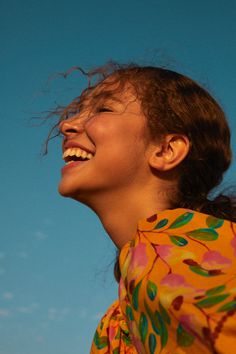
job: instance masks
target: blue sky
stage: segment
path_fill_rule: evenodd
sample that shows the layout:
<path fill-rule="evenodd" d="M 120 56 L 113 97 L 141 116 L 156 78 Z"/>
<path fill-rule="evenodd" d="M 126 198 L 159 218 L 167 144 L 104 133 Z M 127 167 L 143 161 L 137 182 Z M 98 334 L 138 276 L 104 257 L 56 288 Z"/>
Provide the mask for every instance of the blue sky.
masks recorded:
<path fill-rule="evenodd" d="M 0 290 L 0 354 L 89 354 L 90 343 L 98 321 L 104 311 L 117 296 L 117 287 L 112 275 L 112 263 L 115 257 L 115 250 L 96 217 L 90 210 L 69 199 L 64 199 L 58 195 L 57 189 L 62 163 L 59 141 L 51 142 L 48 156 L 43 158 L 39 154 L 49 126 L 33 127 L 30 118 L 39 116 L 59 103 L 66 103 L 79 93 L 85 82 L 78 74 L 74 74 L 67 80 L 60 78 L 47 82 L 55 73 L 63 72 L 76 64 L 86 69 L 102 64 L 111 59 L 123 62 L 136 61 L 142 64 L 163 64 L 192 77 L 209 88 L 225 109 L 232 131 L 232 147 L 236 155 L 236 106 L 235 102 L 236 82 L 236 1 L 208 0 L 191 1 L 183 0 L 118 0 L 56 1 L 48 0 L 34 1 L 0 0 L 0 41 L 1 45 L 0 66 L 1 104 L 1 185 Z M 236 165 L 235 161 L 226 176 L 225 185 L 235 182 Z"/>

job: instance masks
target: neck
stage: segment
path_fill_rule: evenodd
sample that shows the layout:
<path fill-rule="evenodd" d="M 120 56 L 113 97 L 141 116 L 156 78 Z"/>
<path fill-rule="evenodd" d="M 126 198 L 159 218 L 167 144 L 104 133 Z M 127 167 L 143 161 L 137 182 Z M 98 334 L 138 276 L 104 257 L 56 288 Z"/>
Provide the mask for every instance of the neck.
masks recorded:
<path fill-rule="evenodd" d="M 129 192 L 125 191 L 122 194 L 121 192 L 111 195 L 110 192 L 97 198 L 93 196 L 93 205 L 89 205 L 96 213 L 100 219 L 106 231 L 112 240 L 119 249 L 127 242 L 134 238 L 137 228 L 137 224 L 139 220 L 150 216 L 158 211 L 167 209 L 171 206 L 166 201 L 162 192 L 155 192 L 155 193 L 145 190 L 139 193 L 135 189 L 135 193 L 129 190 Z"/>

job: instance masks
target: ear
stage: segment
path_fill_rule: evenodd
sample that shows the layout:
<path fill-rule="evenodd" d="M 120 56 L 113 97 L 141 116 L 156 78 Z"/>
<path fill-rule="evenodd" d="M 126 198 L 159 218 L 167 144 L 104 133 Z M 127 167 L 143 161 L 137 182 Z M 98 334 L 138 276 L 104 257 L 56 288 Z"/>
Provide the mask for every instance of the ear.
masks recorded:
<path fill-rule="evenodd" d="M 163 140 L 155 145 L 152 145 L 151 153 L 149 159 L 149 165 L 153 168 L 160 171 L 165 171 L 170 170 L 174 168 L 182 162 L 187 155 L 189 151 L 190 147 L 190 143 L 188 137 L 184 135 L 176 134 L 169 134 L 164 137 Z"/>

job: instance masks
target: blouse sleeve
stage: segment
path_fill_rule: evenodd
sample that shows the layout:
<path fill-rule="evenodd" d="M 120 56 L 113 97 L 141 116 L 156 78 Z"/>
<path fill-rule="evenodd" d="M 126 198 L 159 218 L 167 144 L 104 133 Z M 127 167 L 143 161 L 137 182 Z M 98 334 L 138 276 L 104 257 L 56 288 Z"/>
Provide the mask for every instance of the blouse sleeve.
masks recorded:
<path fill-rule="evenodd" d="M 156 215 L 140 223 L 136 237 L 122 248 L 120 255 L 121 280 L 119 287 L 119 296 L 121 309 L 127 321 L 132 342 L 139 353 L 171 353 L 176 354 L 189 353 L 193 354 L 206 353 L 229 353 L 231 348 L 236 345 L 236 264 L 235 260 L 236 250 L 236 229 L 235 224 L 203 214 L 179 209 L 177 212 L 168 213 L 160 216 Z"/>

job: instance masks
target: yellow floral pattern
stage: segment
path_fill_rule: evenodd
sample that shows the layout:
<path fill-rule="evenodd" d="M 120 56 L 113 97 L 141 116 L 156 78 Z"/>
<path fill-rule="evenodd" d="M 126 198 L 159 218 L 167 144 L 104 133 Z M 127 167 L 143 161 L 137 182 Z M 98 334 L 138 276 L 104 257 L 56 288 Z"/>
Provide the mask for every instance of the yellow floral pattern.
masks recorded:
<path fill-rule="evenodd" d="M 122 248 L 119 259 L 121 272 L 121 278 L 119 286 L 119 299 L 110 307 L 100 323 L 95 334 L 91 349 L 91 354 L 152 354 L 156 353 L 169 354 L 230 353 L 236 345 L 236 224 L 232 222 L 190 210 L 182 209 L 174 209 L 161 212 L 139 222 L 136 237 Z"/>

